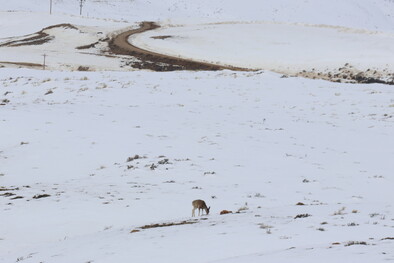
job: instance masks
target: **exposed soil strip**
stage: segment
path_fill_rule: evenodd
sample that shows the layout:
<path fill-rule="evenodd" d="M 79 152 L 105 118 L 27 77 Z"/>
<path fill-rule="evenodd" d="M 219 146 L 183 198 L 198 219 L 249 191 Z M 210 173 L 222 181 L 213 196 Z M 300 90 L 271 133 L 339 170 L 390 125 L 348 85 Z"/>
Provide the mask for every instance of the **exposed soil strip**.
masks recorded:
<path fill-rule="evenodd" d="M 37 199 L 49 197 L 51 196 L 48 194 L 36 194 L 38 195 L 34 195 L 33 198 L 33 199 Z"/>
<path fill-rule="evenodd" d="M 10 192 L 6 192 L 2 194 L 0 194 L 0 196 L 7 197 L 13 196 L 17 194 L 15 194 Z"/>
<path fill-rule="evenodd" d="M 162 36 L 154 36 L 150 38 L 154 39 L 158 39 L 162 40 L 170 38 L 171 38 L 173 37 L 169 35 L 166 35 Z"/>
<path fill-rule="evenodd" d="M 59 25 L 55 25 L 44 28 L 40 31 L 33 34 L 27 35 L 17 40 L 10 41 L 0 44 L 0 47 L 16 47 L 20 46 L 37 45 L 41 45 L 46 43 L 54 39 L 54 36 L 51 36 L 43 31 L 59 27 L 73 29 L 77 30 L 78 29 L 74 26 L 70 24 L 57 24 Z"/>
<path fill-rule="evenodd" d="M 37 33 L 29 36 L 29 37 L 19 40 L 10 41 L 3 44 L 0 44 L 0 47 L 14 47 L 32 45 L 40 45 L 46 43 L 50 41 L 55 38 L 53 36 L 49 36 L 48 34 L 41 31 Z"/>
<path fill-rule="evenodd" d="M 42 69 L 43 65 L 41 64 L 34 63 L 20 62 L 12 62 L 4 61 L 0 61 L 0 65 L 3 64 L 7 64 L 20 66 L 29 67 L 41 67 Z M 0 190 L 1 192 L 1 188 Z"/>
<path fill-rule="evenodd" d="M 197 220 L 192 220 L 194 221 L 188 221 L 174 222 L 168 223 L 156 224 L 146 225 L 139 228 L 143 229 L 147 229 L 163 227 L 175 226 L 179 225 L 194 224 L 198 222 Z"/>
<path fill-rule="evenodd" d="M 347 63 L 344 66 L 338 69 L 327 72 L 319 72 L 314 70 L 310 71 L 305 71 L 298 72 L 295 76 L 303 77 L 313 79 L 321 79 L 334 82 L 355 83 L 363 83 L 367 84 L 376 83 L 390 85 L 394 85 L 394 72 L 389 72 L 387 69 L 382 71 L 368 69 L 365 71 L 358 70 L 352 66 Z"/>
<path fill-rule="evenodd" d="M 142 33 L 146 31 L 157 29 L 159 26 L 153 22 L 141 22 L 140 28 L 126 31 L 110 39 L 108 43 L 111 52 L 115 54 L 132 56 L 142 61 L 138 66 L 139 68 L 150 69 L 156 71 L 192 70 L 208 70 L 212 71 L 225 69 L 241 71 L 248 71 L 246 69 L 228 66 L 223 66 L 205 62 L 199 62 L 166 55 L 142 49 L 129 43 L 128 40 L 131 35 Z"/>
<path fill-rule="evenodd" d="M 191 220 L 187 220 L 179 222 L 171 222 L 167 223 L 155 224 L 146 225 L 139 227 L 136 229 L 130 231 L 130 233 L 140 232 L 140 230 L 150 229 L 155 228 L 167 227 L 174 226 L 185 225 L 198 223 L 200 221 L 197 219 L 193 219 Z M 205 218 L 200 219 L 203 220 L 205 220 Z"/>
<path fill-rule="evenodd" d="M 98 41 L 96 42 L 94 42 L 94 43 L 82 46 L 79 46 L 75 48 L 79 50 L 85 49 L 87 49 L 94 48 L 97 44 L 101 43 Z"/>
<path fill-rule="evenodd" d="M 4 187 L 0 187 L 0 191 L 14 191 L 19 190 L 19 187 L 10 188 Z"/>

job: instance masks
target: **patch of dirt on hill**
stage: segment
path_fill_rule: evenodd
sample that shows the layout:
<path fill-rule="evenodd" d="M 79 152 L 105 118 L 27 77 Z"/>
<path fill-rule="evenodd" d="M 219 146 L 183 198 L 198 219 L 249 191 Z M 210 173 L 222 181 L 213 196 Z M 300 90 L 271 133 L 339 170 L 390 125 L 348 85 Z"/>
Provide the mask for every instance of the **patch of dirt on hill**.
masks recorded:
<path fill-rule="evenodd" d="M 73 29 L 77 30 L 78 29 L 74 26 L 70 24 L 57 24 L 59 25 L 55 25 L 44 28 L 40 31 L 33 34 L 28 35 L 24 36 L 19 39 L 10 41 L 0 44 L 0 47 L 15 47 L 33 45 L 41 45 L 47 43 L 55 38 L 54 36 L 51 36 L 47 33 L 44 31 L 51 29 L 61 27 L 66 28 Z"/>
<path fill-rule="evenodd" d="M 81 50 L 83 49 L 87 49 L 94 48 L 98 43 L 99 45 L 99 41 L 98 41 L 96 42 L 95 42 L 91 44 L 77 47 L 75 48 Z"/>
<path fill-rule="evenodd" d="M 179 222 L 160 223 L 154 224 L 145 225 L 137 228 L 130 231 L 130 233 L 136 233 L 141 231 L 142 230 L 150 229 L 155 228 L 167 227 L 174 226 L 185 225 L 198 223 L 200 221 L 197 219 L 194 219 L 190 220 L 186 220 Z M 205 220 L 205 218 L 200 219 L 203 220 Z"/>
<path fill-rule="evenodd" d="M 173 37 L 169 35 L 166 35 L 162 36 L 154 36 L 150 38 L 154 39 L 158 39 L 163 40 L 168 38 L 172 38 Z"/>
<path fill-rule="evenodd" d="M 189 220 L 178 222 L 163 223 L 159 224 L 154 224 L 146 225 L 139 228 L 141 229 L 147 229 L 156 228 L 165 227 L 174 226 L 190 224 L 194 224 L 198 222 L 197 218 L 196 220 Z"/>
<path fill-rule="evenodd" d="M 364 71 L 358 69 L 354 67 L 347 62 L 343 67 L 337 69 L 337 70 L 321 72 L 313 69 L 310 71 L 306 71 L 306 70 L 296 73 L 295 76 L 303 77 L 313 79 L 321 79 L 333 82 L 354 83 L 364 83 L 368 84 L 373 83 L 377 83 L 390 85 L 394 85 L 394 72 L 389 72 L 388 69 L 383 70 L 372 69 L 368 69 Z"/>
<path fill-rule="evenodd" d="M 26 67 L 37 68 L 41 68 L 44 66 L 41 64 L 35 63 L 19 62 L 2 61 L 0 61 L 0 69 L 2 64 L 13 65 L 21 67 Z"/>

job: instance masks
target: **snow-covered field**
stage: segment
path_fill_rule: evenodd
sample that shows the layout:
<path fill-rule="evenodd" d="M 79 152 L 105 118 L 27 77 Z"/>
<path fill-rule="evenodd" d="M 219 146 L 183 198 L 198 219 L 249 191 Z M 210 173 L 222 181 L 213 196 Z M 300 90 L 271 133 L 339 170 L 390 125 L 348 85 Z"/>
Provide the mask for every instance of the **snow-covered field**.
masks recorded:
<path fill-rule="evenodd" d="M 377 84 L 346 84 L 284 76 L 264 70 L 249 72 L 220 71 L 216 72 L 197 72 L 189 71 L 166 73 L 142 71 L 120 72 L 119 61 L 76 52 L 74 48 L 146 20 L 158 21 L 163 25 L 180 24 L 152 34 L 161 35 L 167 30 L 197 29 L 183 32 L 189 38 L 202 27 L 209 30 L 202 34 L 204 38 L 223 32 L 222 39 L 233 25 L 247 34 L 246 24 L 257 28 L 269 24 L 279 28 L 269 30 L 269 36 L 283 40 L 280 27 L 295 27 L 298 35 L 321 29 L 334 35 L 319 34 L 326 39 L 306 42 L 306 49 L 313 49 L 318 41 L 328 50 L 327 42 L 342 34 L 343 47 L 355 40 L 348 36 L 361 37 L 355 53 L 363 49 L 371 65 L 382 62 L 368 51 L 387 55 L 388 68 L 393 67 L 389 60 L 393 29 L 394 2 L 382 0 L 342 1 L 249 0 L 240 2 L 231 0 L 201 1 L 169 0 L 157 1 L 86 1 L 83 17 L 78 17 L 78 1 L 54 0 L 54 15 L 47 15 L 48 1 L 31 0 L 11 1 L 0 0 L 0 42 L 30 34 L 52 25 L 62 23 L 78 24 L 78 30 L 66 27 L 49 29 L 55 40 L 42 45 L 0 49 L 0 61 L 35 62 L 34 56 L 48 51 L 50 70 L 15 69 L 6 64 L 0 70 L 0 220 L 0 262 L 65 262 L 312 262 L 384 262 L 394 260 L 394 195 L 392 190 L 394 186 L 394 86 Z M 212 209 L 208 216 L 191 218 L 191 201 L 203 198 Z M 96 72 L 69 72 L 80 63 L 79 59 L 95 67 Z M 342 33 L 331 26 L 339 26 L 365 32 L 381 31 L 375 34 Z M 196 51 L 180 37 L 177 50 Z M 145 43 L 177 41 L 173 38 L 154 41 L 147 37 Z M 220 58 L 228 58 L 225 47 L 221 47 Z M 331 57 L 333 63 L 341 62 L 342 56 Z M 233 24 L 208 25 L 204 23 L 229 22 Z M 221 210 L 229 210 L 234 213 L 220 215 Z M 379 38 L 380 49 L 372 43 Z M 274 62 L 276 49 L 270 53 Z"/>
<path fill-rule="evenodd" d="M 381 239 L 394 236 L 392 199 L 394 143 L 393 138 L 394 91 L 388 85 L 348 85 L 294 78 L 281 79 L 279 75 L 266 72 L 248 73 L 221 72 L 217 73 L 143 73 L 61 73 L 2 69 L 1 88 L 2 99 L 10 100 L 1 109 L 1 170 L 2 194 L 12 193 L 1 198 L 1 261 L 10 263 L 21 257 L 26 262 L 108 262 L 112 261 L 163 262 L 186 261 L 193 262 L 208 262 L 242 256 L 238 261 L 283 260 L 290 256 L 298 260 L 315 260 L 323 254 L 329 258 L 345 262 L 348 257 L 362 261 L 393 259 L 392 241 Z M 176 222 L 188 219 L 191 214 L 191 200 L 203 198 L 213 208 L 210 216 L 194 225 L 143 230 L 129 235 L 130 230 L 151 223 Z M 235 211 L 244 207 L 249 208 L 240 214 L 218 216 L 222 209 Z M 345 246 L 350 241 L 364 242 L 368 245 Z M 34 199 L 36 194 L 50 194 L 48 198 Z M 128 158 L 136 155 L 144 158 L 127 162 Z M 293 219 L 300 214 L 310 214 L 307 218 Z M 306 206 L 296 206 L 300 201 Z"/>
<path fill-rule="evenodd" d="M 190 23 L 236 21 L 269 21 L 293 23 L 322 24 L 374 30 L 393 31 L 394 18 L 393 13 L 394 9 L 392 0 L 315 0 L 311 1 L 299 0 L 246 0 L 242 1 L 236 0 L 201 0 L 197 1 L 185 0 L 164 0 L 158 1 L 148 0 L 86 0 L 82 10 L 83 16 L 87 18 L 102 19 L 113 21 L 140 22 L 144 20 L 161 21 L 165 23 Z M 21 11 L 45 14 L 49 13 L 49 1 L 37 0 L 22 0 L 16 1 L 0 0 L 0 10 L 11 12 Z M 79 0 L 53 0 L 53 15 L 67 14 L 73 16 L 79 16 Z"/>
<path fill-rule="evenodd" d="M 383 71 L 387 69 L 394 72 L 394 34 L 390 33 L 347 28 L 316 25 L 314 26 L 302 24 L 288 24 L 268 22 L 264 23 L 238 23 L 210 24 L 179 27 L 164 27 L 158 30 L 150 31 L 130 37 L 130 42 L 145 49 L 174 56 L 180 56 L 196 60 L 200 60 L 251 69 L 266 69 L 286 73 L 295 73 L 305 70 L 311 71 L 313 69 L 320 71 L 334 70 L 342 67 L 346 64 L 350 64 L 359 69 L 364 70 L 371 68 Z"/>

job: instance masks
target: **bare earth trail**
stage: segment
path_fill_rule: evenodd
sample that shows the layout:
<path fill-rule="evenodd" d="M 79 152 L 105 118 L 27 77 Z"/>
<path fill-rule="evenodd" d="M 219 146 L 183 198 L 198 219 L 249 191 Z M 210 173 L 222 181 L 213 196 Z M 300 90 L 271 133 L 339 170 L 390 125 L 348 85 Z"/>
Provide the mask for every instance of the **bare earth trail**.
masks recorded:
<path fill-rule="evenodd" d="M 32 68 L 36 68 L 38 69 L 43 67 L 43 65 L 41 64 L 33 63 L 17 62 L 0 61 L 0 64 L 4 64 L 20 66 Z"/>
<path fill-rule="evenodd" d="M 153 22 L 141 22 L 140 28 L 126 31 L 112 38 L 109 42 L 109 46 L 112 54 L 125 55 L 136 57 L 143 62 L 132 65 L 142 69 L 150 69 L 156 71 L 190 70 L 224 70 L 249 71 L 246 69 L 236 67 L 219 65 L 211 63 L 196 61 L 162 54 L 145 50 L 131 44 L 128 40 L 131 35 L 138 34 L 161 27 Z"/>

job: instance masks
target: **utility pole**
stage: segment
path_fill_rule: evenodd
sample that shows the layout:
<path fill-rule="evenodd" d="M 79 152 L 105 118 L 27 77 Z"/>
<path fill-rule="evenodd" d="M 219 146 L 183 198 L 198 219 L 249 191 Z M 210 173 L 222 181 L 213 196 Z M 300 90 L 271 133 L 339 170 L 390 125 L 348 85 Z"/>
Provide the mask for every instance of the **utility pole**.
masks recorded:
<path fill-rule="evenodd" d="M 52 14 L 52 0 L 50 0 L 50 14 Z"/>
<path fill-rule="evenodd" d="M 80 0 L 80 15 L 82 15 L 82 11 L 83 5 L 86 0 Z"/>
<path fill-rule="evenodd" d="M 46 56 L 47 56 L 44 52 L 43 58 L 44 56 L 43 66 L 43 70 L 47 69 L 46 68 Z"/>

